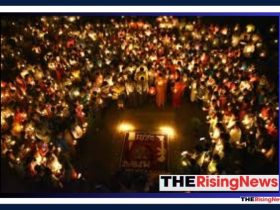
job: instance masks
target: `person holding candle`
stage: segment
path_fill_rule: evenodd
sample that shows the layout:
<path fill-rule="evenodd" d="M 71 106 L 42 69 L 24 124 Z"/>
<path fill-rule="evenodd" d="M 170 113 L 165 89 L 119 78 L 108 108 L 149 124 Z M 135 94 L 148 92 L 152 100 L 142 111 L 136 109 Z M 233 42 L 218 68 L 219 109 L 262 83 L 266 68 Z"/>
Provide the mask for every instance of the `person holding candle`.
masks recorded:
<path fill-rule="evenodd" d="M 160 108 L 164 108 L 166 101 L 167 82 L 167 80 L 164 76 L 164 75 L 160 73 L 157 77 L 156 80 L 155 85 L 156 83 L 156 105 Z"/>

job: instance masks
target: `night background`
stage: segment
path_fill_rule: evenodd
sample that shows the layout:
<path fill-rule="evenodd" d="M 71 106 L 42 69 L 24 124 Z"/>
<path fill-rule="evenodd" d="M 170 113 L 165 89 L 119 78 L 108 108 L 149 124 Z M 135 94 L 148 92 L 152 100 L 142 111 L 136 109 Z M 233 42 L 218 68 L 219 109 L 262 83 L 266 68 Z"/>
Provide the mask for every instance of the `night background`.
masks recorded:
<path fill-rule="evenodd" d="M 278 122 L 279 38 L 278 17 L 226 17 L 139 16 L 46 16 L 9 15 L 1 17 L 1 193 L 53 192 L 158 192 L 158 174 L 279 174 Z M 168 137 L 167 141 L 158 139 L 152 144 L 136 139 L 139 134 Z"/>

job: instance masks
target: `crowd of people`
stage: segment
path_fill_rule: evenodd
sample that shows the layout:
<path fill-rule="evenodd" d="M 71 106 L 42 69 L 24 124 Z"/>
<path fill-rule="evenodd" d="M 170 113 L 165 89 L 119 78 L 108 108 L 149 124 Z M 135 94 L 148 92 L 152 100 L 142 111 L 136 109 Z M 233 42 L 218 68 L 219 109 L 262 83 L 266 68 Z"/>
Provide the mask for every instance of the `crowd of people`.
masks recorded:
<path fill-rule="evenodd" d="M 235 148 L 245 148 L 248 152 L 261 154 L 270 161 L 277 161 L 278 129 L 278 86 L 269 80 L 264 69 L 260 69 L 255 61 L 268 59 L 269 54 L 266 43 L 254 24 L 219 25 L 214 23 L 206 24 L 199 18 L 163 16 L 155 17 L 110 17 L 47 16 L 42 17 L 18 18 L 3 17 L 1 22 L 1 154 L 9 161 L 9 165 L 19 171 L 23 176 L 38 177 L 50 176 L 53 183 L 62 187 L 65 181 L 81 179 L 82 175 L 72 164 L 75 156 L 75 147 L 87 132 L 90 113 L 98 112 L 109 101 L 114 101 L 119 109 L 143 104 L 148 97 L 153 99 L 159 108 L 165 108 L 168 91 L 172 96 L 172 106 L 176 108 L 180 107 L 187 94 L 194 105 L 201 103 L 202 110 L 206 112 L 212 149 L 207 162 L 201 151 L 192 156 L 191 161 L 196 161 L 200 167 L 207 164 L 203 173 L 212 174 L 218 173 L 217 162 L 226 157 L 225 144 Z M 270 33 L 277 33 L 276 25 L 267 27 Z M 277 38 L 273 43 L 278 44 Z"/>

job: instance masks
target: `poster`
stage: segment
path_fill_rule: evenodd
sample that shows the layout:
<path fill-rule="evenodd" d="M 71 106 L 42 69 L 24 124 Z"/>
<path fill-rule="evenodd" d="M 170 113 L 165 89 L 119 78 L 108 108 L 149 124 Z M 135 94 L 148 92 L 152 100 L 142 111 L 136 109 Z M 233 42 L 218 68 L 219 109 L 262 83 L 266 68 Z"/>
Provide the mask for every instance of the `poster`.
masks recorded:
<path fill-rule="evenodd" d="M 168 136 L 165 134 L 152 133 L 136 132 L 129 132 L 125 134 L 121 159 L 121 168 L 129 170 L 137 170 L 160 171 L 167 171 L 168 167 L 168 160 L 169 156 L 168 147 Z"/>

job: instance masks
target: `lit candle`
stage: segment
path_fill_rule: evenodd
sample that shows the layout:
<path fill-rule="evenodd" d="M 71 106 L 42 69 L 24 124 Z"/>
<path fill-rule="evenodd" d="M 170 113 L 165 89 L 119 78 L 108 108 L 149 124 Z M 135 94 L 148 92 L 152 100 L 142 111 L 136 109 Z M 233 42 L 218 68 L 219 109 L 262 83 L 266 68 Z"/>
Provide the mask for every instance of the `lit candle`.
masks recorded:
<path fill-rule="evenodd" d="M 247 34 L 248 33 L 250 33 L 255 31 L 255 26 L 252 24 L 248 24 L 246 27 Z"/>

